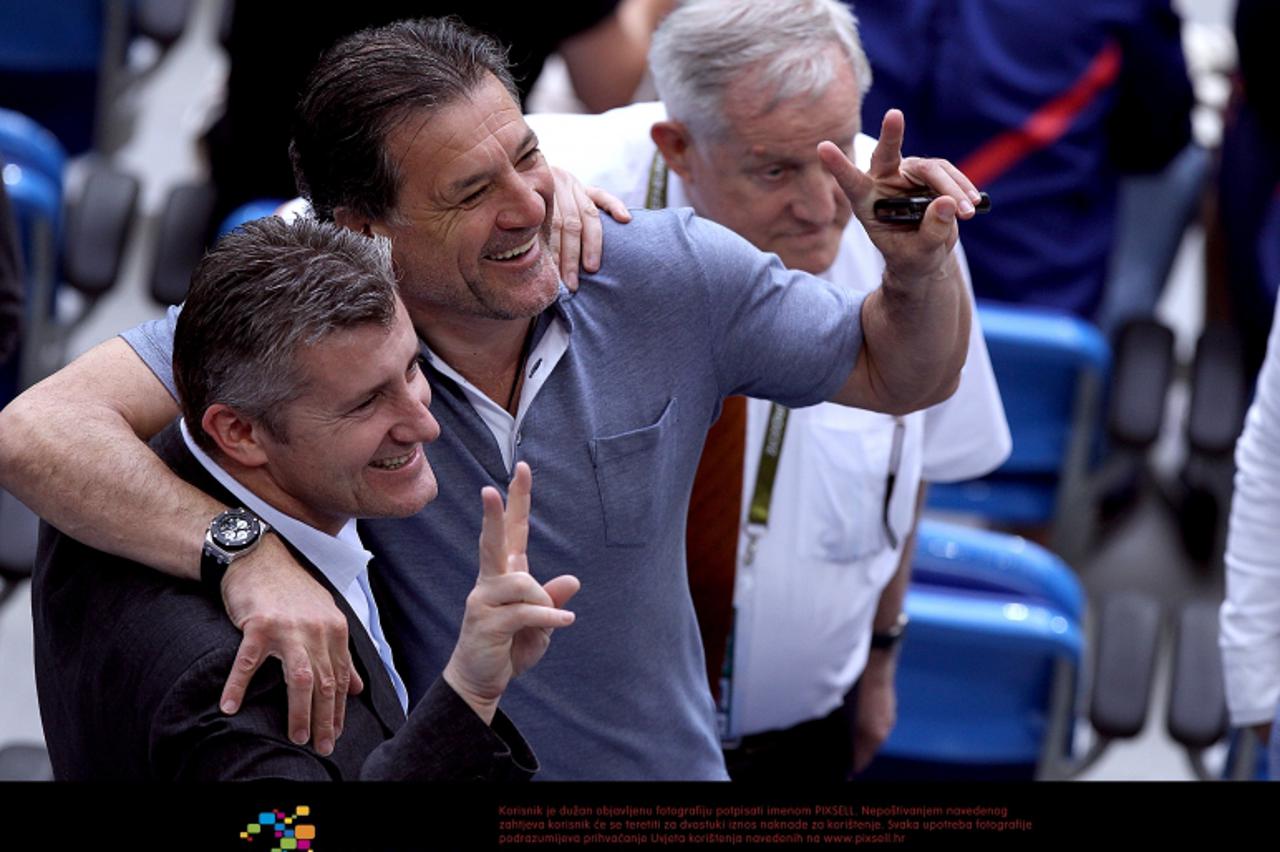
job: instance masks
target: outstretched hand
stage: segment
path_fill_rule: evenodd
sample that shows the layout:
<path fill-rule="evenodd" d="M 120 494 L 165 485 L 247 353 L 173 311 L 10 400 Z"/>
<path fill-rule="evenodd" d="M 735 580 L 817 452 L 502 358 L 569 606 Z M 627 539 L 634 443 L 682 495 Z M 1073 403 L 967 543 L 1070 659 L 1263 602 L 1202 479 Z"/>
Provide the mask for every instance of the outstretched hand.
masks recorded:
<path fill-rule="evenodd" d="M 860 170 L 839 147 L 828 141 L 818 145 L 819 156 L 850 201 L 854 212 L 885 259 L 887 270 L 901 278 L 934 277 L 942 270 L 958 237 L 957 218 L 966 219 L 973 217 L 980 196 L 976 187 L 959 169 L 945 159 L 911 157 L 903 158 L 901 153 L 906 123 L 900 110 L 892 109 L 885 113 L 879 138 L 867 172 Z M 874 217 L 873 206 L 876 200 L 905 194 L 924 186 L 940 195 L 928 207 L 918 229 L 879 221 Z"/>
<path fill-rule="evenodd" d="M 458 643 L 443 673 L 444 680 L 486 721 L 491 723 L 498 701 L 511 679 L 534 665 L 545 654 L 553 629 L 573 624 L 575 614 L 562 608 L 581 586 L 576 577 L 564 574 L 540 585 L 529 573 L 527 550 L 531 496 L 531 473 L 527 464 L 519 461 L 509 488 L 506 506 L 496 488 L 486 487 L 481 492 L 484 514 L 480 539 L 480 567 L 476 585 L 468 596 Z"/>

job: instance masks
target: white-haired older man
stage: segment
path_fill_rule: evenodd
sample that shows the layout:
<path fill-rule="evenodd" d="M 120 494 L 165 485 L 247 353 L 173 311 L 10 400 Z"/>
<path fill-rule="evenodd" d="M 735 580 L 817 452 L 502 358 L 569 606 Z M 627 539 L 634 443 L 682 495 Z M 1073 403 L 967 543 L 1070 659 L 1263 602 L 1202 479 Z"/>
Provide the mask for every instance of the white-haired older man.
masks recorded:
<path fill-rule="evenodd" d="M 1011 440 L 987 354 L 975 320 L 961 386 L 951 400 L 902 418 L 825 404 L 787 413 L 765 401 L 749 400 L 733 614 L 704 581 L 691 544 L 690 573 L 708 654 L 709 675 L 719 698 L 728 767 L 735 778 L 842 778 L 867 764 L 890 731 L 895 719 L 895 647 L 905 625 L 902 607 L 923 481 L 961 480 L 989 472 L 1008 455 Z M 819 141 L 831 139 L 854 151 L 861 167 L 869 167 L 875 141 L 859 133 L 861 99 L 872 79 L 851 12 L 834 0 L 690 0 L 667 18 L 655 36 L 649 59 L 661 103 L 640 104 L 596 116 L 529 116 L 548 158 L 638 207 L 690 206 L 796 267 L 854 289 L 873 289 L 881 280 L 885 262 L 816 153 Z M 730 621 L 735 625 L 723 671 L 720 664 Z M 899 118 L 886 118 L 885 133 L 900 133 Z M 691 537 L 701 527 L 691 516 Z"/>

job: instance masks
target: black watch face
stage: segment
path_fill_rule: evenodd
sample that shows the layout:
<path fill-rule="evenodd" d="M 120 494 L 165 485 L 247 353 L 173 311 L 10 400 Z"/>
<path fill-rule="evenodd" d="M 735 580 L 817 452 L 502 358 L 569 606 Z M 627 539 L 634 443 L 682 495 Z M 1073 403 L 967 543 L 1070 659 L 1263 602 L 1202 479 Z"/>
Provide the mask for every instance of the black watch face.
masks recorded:
<path fill-rule="evenodd" d="M 226 512 L 218 516 L 211 525 L 211 537 L 218 546 L 231 551 L 242 549 L 255 541 L 260 533 L 260 523 L 254 515 L 244 510 L 236 510 Z"/>

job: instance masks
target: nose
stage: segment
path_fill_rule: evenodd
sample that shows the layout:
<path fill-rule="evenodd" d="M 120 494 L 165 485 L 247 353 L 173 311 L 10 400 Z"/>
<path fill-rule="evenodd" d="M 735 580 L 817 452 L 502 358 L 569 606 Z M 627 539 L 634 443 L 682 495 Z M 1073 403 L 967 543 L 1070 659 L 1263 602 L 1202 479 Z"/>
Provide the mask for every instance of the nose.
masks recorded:
<path fill-rule="evenodd" d="M 412 383 L 405 387 L 405 392 L 399 404 L 399 415 L 390 432 L 392 439 L 402 444 L 427 443 L 434 442 L 439 436 L 441 431 L 438 423 L 429 410 L 431 394 L 426 378 L 419 373 Z"/>
<path fill-rule="evenodd" d="M 820 226 L 832 223 L 835 219 L 837 210 L 842 203 L 847 206 L 848 202 L 835 180 L 827 171 L 820 167 L 813 169 L 808 169 L 802 179 L 796 183 L 795 192 L 790 204 L 790 211 L 795 218 L 807 224 Z"/>
<path fill-rule="evenodd" d="M 507 192 L 503 200 L 503 206 L 497 217 L 497 226 L 508 231 L 540 227 L 550 214 L 551 206 L 554 202 L 553 184 L 549 169 L 543 166 L 524 173 L 513 171 Z"/>

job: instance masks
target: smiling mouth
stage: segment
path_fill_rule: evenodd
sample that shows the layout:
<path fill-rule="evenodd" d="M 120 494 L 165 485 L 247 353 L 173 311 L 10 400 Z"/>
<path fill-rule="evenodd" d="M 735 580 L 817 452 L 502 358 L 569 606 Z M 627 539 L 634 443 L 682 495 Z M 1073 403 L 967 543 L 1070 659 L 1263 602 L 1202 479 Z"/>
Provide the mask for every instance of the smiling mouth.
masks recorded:
<path fill-rule="evenodd" d="M 415 447 L 404 455 L 371 461 L 369 466 L 382 470 L 394 471 L 401 468 L 413 460 L 418 448 Z"/>
<path fill-rule="evenodd" d="M 486 259 L 498 261 L 508 261 L 516 259 L 526 254 L 534 247 L 537 242 L 539 236 L 536 232 L 528 241 L 505 252 L 494 253 L 485 255 Z"/>

